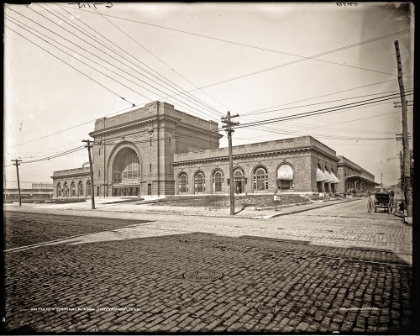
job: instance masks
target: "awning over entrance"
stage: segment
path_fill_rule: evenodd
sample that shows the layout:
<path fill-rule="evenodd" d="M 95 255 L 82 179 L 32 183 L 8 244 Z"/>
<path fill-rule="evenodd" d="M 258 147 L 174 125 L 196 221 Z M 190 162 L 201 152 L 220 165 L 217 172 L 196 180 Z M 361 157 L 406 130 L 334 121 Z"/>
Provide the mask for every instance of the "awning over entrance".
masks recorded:
<path fill-rule="evenodd" d="M 284 164 L 278 169 L 277 174 L 277 179 L 282 180 L 293 180 L 293 170 L 289 165 L 285 164 Z"/>
<path fill-rule="evenodd" d="M 340 181 L 335 175 L 332 171 L 330 174 L 330 175 L 335 182 L 333 183 L 339 183 Z"/>
<path fill-rule="evenodd" d="M 322 169 L 317 168 L 316 173 L 316 181 L 319 182 L 323 182 L 327 181 L 327 178 L 321 170 Z"/>
<path fill-rule="evenodd" d="M 325 183 L 335 183 L 335 180 L 330 176 L 329 172 L 325 170 L 323 173 L 327 179 L 327 180 L 323 182 Z"/>

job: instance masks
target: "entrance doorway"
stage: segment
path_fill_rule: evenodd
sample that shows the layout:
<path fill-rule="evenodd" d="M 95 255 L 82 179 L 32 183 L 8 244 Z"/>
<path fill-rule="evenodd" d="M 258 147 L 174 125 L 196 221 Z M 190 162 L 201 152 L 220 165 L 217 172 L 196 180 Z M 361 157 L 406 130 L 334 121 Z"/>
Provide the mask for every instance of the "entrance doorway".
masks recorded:
<path fill-rule="evenodd" d="M 152 194 L 152 186 L 149 182 L 147 189 L 147 194 L 150 195 Z"/>
<path fill-rule="evenodd" d="M 235 181 L 235 193 L 237 194 L 241 194 L 243 192 L 243 188 L 242 181 Z"/>

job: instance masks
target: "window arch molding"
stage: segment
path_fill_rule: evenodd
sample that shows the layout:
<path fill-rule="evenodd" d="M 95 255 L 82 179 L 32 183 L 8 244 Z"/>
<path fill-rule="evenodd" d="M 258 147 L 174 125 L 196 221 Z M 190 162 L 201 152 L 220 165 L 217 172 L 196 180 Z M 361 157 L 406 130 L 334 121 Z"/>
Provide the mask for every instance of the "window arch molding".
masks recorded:
<path fill-rule="evenodd" d="M 276 166 L 275 174 L 277 174 L 277 172 L 280 168 L 282 166 L 286 165 L 290 166 L 293 172 L 293 176 L 295 176 L 296 171 L 294 167 L 294 165 L 289 162 L 282 162 Z"/>
<path fill-rule="evenodd" d="M 188 175 L 186 172 L 182 171 L 177 175 L 178 187 L 178 193 L 181 193 L 188 192 Z"/>
<path fill-rule="evenodd" d="M 112 147 L 109 152 L 106 158 L 106 173 L 108 180 L 109 181 L 113 181 L 113 173 L 114 161 L 116 157 L 120 151 L 126 149 L 124 148 L 129 148 L 133 150 L 137 155 L 138 159 L 140 179 L 142 177 L 143 169 L 143 159 L 139 150 L 134 143 L 131 142 L 124 139 L 125 140 L 121 140 Z"/>
<path fill-rule="evenodd" d="M 252 187 L 254 192 L 260 192 L 267 191 L 268 189 L 268 170 L 266 166 L 261 164 L 259 164 L 253 168 L 252 173 L 253 184 Z"/>
<path fill-rule="evenodd" d="M 220 168 L 216 168 L 212 171 L 211 175 L 212 183 L 212 187 L 214 192 L 221 192 L 223 187 L 224 181 L 224 173 L 222 169 Z"/>
<path fill-rule="evenodd" d="M 204 193 L 205 191 L 205 174 L 202 170 L 198 170 L 193 174 L 194 184 L 194 193 Z"/>

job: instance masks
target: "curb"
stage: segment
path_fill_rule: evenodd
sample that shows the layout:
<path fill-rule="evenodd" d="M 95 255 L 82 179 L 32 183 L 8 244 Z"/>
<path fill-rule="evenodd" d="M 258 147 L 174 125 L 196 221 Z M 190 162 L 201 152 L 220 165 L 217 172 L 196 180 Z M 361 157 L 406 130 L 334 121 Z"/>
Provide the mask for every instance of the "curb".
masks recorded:
<path fill-rule="evenodd" d="M 316 207 L 306 209 L 302 209 L 291 212 L 278 214 L 273 215 L 266 218 L 272 218 L 279 217 L 281 216 L 294 214 L 303 212 L 317 209 L 335 205 L 345 203 L 356 201 L 359 199 L 354 199 L 352 200 L 351 200 L 343 202 L 339 202 L 331 204 L 327 204 Z"/>

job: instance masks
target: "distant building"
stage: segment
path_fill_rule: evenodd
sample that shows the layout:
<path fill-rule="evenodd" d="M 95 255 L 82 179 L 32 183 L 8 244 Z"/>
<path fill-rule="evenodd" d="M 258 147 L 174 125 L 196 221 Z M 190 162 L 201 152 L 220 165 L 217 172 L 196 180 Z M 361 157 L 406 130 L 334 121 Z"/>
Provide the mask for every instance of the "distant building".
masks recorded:
<path fill-rule="evenodd" d="M 21 188 L 20 192 L 21 196 L 21 199 L 48 199 L 53 197 L 53 184 L 49 183 L 32 183 L 31 187 Z M 15 188 L 7 188 L 3 190 L 4 195 L 3 200 L 18 200 L 19 196 L 19 192 L 17 187 Z"/>
<path fill-rule="evenodd" d="M 114 117 L 96 119 L 94 131 L 90 134 L 94 139 L 92 152 L 93 159 L 94 191 L 90 179 L 90 170 L 86 167 L 53 172 L 54 197 L 88 197 L 93 190 L 97 196 L 183 195 L 188 194 L 224 194 L 229 193 L 228 148 L 219 148 L 219 140 L 222 136 L 217 123 L 198 118 L 177 110 L 169 103 L 153 102 L 135 110 Z M 337 156 L 334 150 L 309 135 L 295 138 L 276 140 L 233 147 L 235 191 L 239 194 L 284 193 L 308 194 L 343 193 L 350 188 L 362 190 L 373 190 L 376 184 L 373 175 L 355 163 L 342 156 Z"/>

